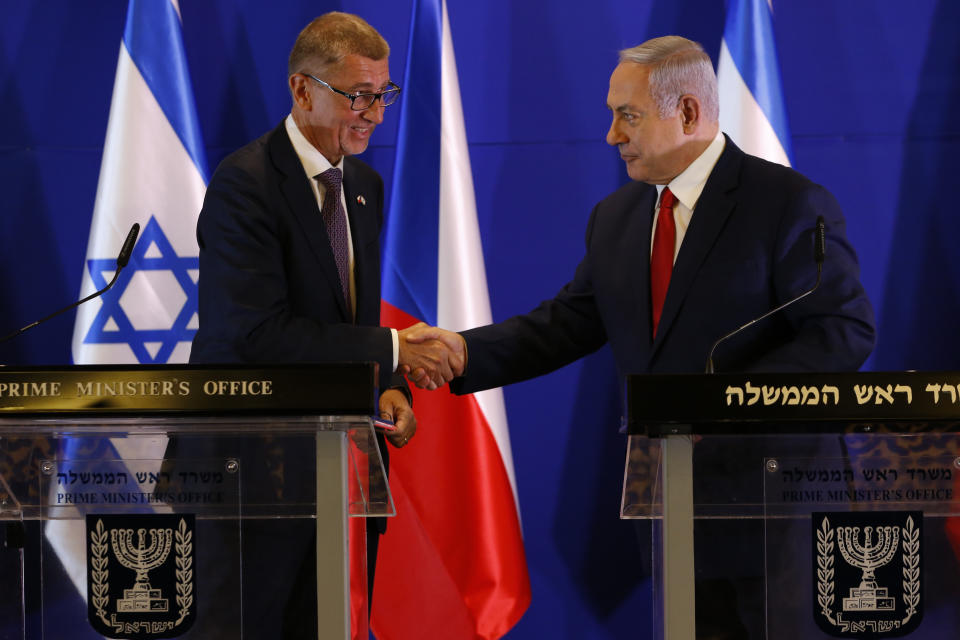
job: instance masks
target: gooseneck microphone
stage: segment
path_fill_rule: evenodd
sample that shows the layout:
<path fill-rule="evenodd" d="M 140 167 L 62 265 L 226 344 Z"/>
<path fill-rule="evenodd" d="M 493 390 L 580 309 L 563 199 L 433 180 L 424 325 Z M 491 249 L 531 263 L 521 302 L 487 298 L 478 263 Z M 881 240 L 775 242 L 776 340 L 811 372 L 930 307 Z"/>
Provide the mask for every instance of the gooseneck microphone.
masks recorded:
<path fill-rule="evenodd" d="M 108 289 L 113 285 L 120 270 L 127 266 L 139 233 L 140 227 L 139 223 L 134 223 L 127 235 L 117 259 L 117 265 L 118 269 L 110 283 L 103 290 L 92 295 L 91 298 L 102 293 Z M 87 299 L 79 301 L 83 302 Z M 822 218 L 819 219 L 822 223 Z"/>
<path fill-rule="evenodd" d="M 817 269 L 816 281 L 813 287 L 773 309 L 741 326 L 720 338 L 714 343 L 709 352 L 705 370 L 709 374 L 714 373 L 713 355 L 717 347 L 723 342 L 759 322 L 795 303 L 813 293 L 820 286 L 826 245 L 825 230 L 825 224 L 823 216 L 817 216 L 814 238 L 814 257 Z"/>
<path fill-rule="evenodd" d="M 74 303 L 24 327 L 0 338 L 0 344 L 20 335 L 28 330 L 49 320 L 86 302 L 101 295 L 113 286 L 122 270 L 128 263 L 140 230 L 140 225 L 135 223 L 128 233 L 117 259 L 117 268 L 110 282 L 102 289 Z"/>

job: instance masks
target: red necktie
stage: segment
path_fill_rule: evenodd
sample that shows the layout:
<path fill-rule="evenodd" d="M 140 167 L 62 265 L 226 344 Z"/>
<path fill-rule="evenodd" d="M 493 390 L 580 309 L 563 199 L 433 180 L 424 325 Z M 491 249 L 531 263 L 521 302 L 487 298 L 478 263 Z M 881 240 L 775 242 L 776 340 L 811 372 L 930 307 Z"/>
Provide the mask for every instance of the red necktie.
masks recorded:
<path fill-rule="evenodd" d="M 660 203 L 653 244 L 650 267 L 650 282 L 652 321 L 652 337 L 655 337 L 663 308 L 673 266 L 676 232 L 673 214 L 673 207 L 676 199 L 669 188 L 665 188 L 661 195 Z"/>

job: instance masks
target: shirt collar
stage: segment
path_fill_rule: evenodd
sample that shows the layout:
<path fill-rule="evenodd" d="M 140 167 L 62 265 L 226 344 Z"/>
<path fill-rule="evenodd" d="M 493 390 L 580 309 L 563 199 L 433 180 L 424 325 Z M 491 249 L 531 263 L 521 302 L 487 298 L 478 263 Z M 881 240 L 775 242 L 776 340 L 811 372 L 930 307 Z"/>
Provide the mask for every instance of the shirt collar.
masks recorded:
<path fill-rule="evenodd" d="M 704 151 L 682 172 L 667 185 L 678 201 L 684 205 L 688 210 L 693 211 L 698 200 L 713 169 L 725 147 L 725 137 L 719 129 L 715 137 Z M 663 185 L 657 185 L 658 195 L 663 192 Z"/>
<path fill-rule="evenodd" d="M 343 156 L 336 165 L 332 165 L 321 152 L 314 147 L 305 137 L 299 129 L 294 120 L 291 113 L 285 120 L 285 126 L 288 136 L 308 178 L 312 179 L 316 176 L 331 168 L 343 169 Z"/>

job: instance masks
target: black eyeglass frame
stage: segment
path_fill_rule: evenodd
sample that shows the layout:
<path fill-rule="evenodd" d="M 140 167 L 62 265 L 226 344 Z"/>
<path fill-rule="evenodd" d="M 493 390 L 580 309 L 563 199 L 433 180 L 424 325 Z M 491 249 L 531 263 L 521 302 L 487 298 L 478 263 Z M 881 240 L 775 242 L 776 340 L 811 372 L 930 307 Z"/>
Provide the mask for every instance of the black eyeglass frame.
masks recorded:
<path fill-rule="evenodd" d="M 304 73 L 304 75 L 332 91 L 349 99 L 351 103 L 351 109 L 355 111 L 364 111 L 372 107 L 379 100 L 383 107 L 393 104 L 399 96 L 402 89 L 392 81 L 389 82 L 388 88 L 383 91 L 374 93 L 356 93 L 352 94 L 334 87 L 322 80 L 308 73 Z M 370 98 L 370 102 L 367 106 L 356 107 L 356 100 L 361 98 Z"/>

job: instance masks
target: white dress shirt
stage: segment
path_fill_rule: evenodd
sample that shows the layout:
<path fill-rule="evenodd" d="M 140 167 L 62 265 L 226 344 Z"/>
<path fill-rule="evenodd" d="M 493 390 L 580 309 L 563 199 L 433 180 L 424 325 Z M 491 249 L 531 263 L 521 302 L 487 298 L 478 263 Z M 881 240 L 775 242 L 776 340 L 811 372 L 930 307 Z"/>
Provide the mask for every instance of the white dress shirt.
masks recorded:
<path fill-rule="evenodd" d="M 658 197 L 654 213 L 653 231 L 655 231 L 659 214 L 659 201 L 665 186 L 670 188 L 676 199 L 673 211 L 676 228 L 676 234 L 674 252 L 675 261 L 698 200 L 713 169 L 725 147 L 725 136 L 719 131 L 708 147 L 681 173 L 677 176 L 667 185 L 656 185 Z M 651 232 L 651 256 L 655 233 Z"/>
<path fill-rule="evenodd" d="M 326 189 L 316 176 L 331 168 L 340 169 L 342 176 L 344 160 L 342 156 L 337 165 L 332 165 L 327 158 L 308 141 L 297 126 L 291 113 L 285 120 L 285 127 L 295 152 L 299 159 L 310 184 L 320 211 L 326 194 Z M 350 232 L 349 215 L 341 182 L 341 189 L 338 195 L 346 218 L 348 257 L 349 289 L 351 304 L 351 312 L 355 317 L 356 307 L 356 286 L 354 270 L 355 264 L 351 230 Z M 399 356 L 399 339 L 396 329 L 391 329 L 393 348 L 393 371 L 397 370 Z"/>

